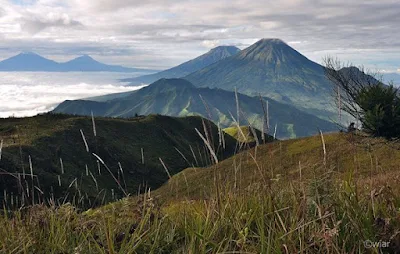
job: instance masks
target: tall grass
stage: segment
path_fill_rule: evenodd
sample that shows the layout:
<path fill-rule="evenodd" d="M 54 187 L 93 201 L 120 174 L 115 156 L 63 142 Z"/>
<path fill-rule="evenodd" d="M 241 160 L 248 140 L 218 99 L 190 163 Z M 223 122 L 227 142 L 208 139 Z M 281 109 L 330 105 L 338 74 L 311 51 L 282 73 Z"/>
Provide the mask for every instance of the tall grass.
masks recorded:
<path fill-rule="evenodd" d="M 116 199 L 115 190 L 100 189 L 95 175 L 86 167 L 84 177 L 92 178 L 98 193 L 96 200 L 84 199 L 88 195 L 81 192 L 81 176 L 65 183 L 72 190 L 60 201 L 53 197 L 48 203 L 41 200 L 39 181 L 35 182 L 33 162 L 29 160 L 31 183 L 25 180 L 23 186 L 27 188 L 21 198 L 37 198 L 29 207 L 21 206 L 17 210 L 9 211 L 13 207 L 18 207 L 17 195 L 4 192 L 5 201 L 0 218 L 0 253 L 290 253 L 395 253 L 400 247 L 400 196 L 389 185 L 379 186 L 370 185 L 367 193 L 357 181 L 357 172 L 352 170 L 340 172 L 334 158 L 329 157 L 329 148 L 321 131 L 319 138 L 323 155 L 313 164 L 303 163 L 300 158 L 295 168 L 286 168 L 284 161 L 299 159 L 291 154 L 285 154 L 281 142 L 266 149 L 258 145 L 252 150 L 240 151 L 232 160 L 230 175 L 222 172 L 217 150 L 223 146 L 223 134 L 217 149 L 212 144 L 205 124 L 203 122 L 204 134 L 195 129 L 204 144 L 195 154 L 193 147 L 189 146 L 195 160 L 210 161 L 211 174 L 206 182 L 197 182 L 201 178 L 187 177 L 194 172 L 185 172 L 173 177 L 161 157 L 159 161 L 171 181 L 155 192 L 144 186 L 145 192 L 132 197 L 127 191 L 122 165 L 118 163 L 118 177 L 114 174 L 103 160 L 96 153 L 92 153 L 97 162 L 99 176 L 101 164 L 125 197 L 119 200 L 96 209 L 82 210 L 83 202 L 104 203 L 106 194 Z M 388 248 L 365 248 L 365 241 L 377 242 L 382 241 L 391 242 Z M 195 167 L 188 162 L 190 168 L 197 174 L 208 169 Z M 57 182 L 62 185 L 64 166 L 60 157 L 61 174 Z M 87 153 L 89 150 L 84 133 L 80 131 Z M 371 170 L 379 168 L 374 163 L 371 154 Z M 73 204 L 64 201 L 72 195 Z M 242 130 L 237 119 L 238 133 Z M 141 148 L 142 160 L 144 164 L 144 152 Z M 271 162 L 266 167 L 261 161 Z M 175 151 L 185 157 L 179 149 Z"/>
<path fill-rule="evenodd" d="M 399 196 L 394 196 L 389 188 L 382 189 L 372 200 L 358 191 L 355 183 L 351 177 L 333 181 L 334 171 L 318 168 L 313 178 L 299 182 L 282 182 L 268 186 L 254 183 L 244 190 L 233 189 L 220 182 L 215 182 L 220 192 L 212 192 L 208 199 L 200 200 L 172 201 L 167 205 L 159 206 L 149 190 L 140 196 L 108 205 L 101 209 L 79 213 L 73 206 L 49 207 L 38 205 L 9 215 L 3 215 L 0 220 L 0 249 L 2 253 L 238 253 L 366 253 L 395 252 L 399 231 Z M 392 243 L 391 248 L 381 249 L 365 249 L 364 244 L 366 240 L 375 241 L 386 240 Z"/>

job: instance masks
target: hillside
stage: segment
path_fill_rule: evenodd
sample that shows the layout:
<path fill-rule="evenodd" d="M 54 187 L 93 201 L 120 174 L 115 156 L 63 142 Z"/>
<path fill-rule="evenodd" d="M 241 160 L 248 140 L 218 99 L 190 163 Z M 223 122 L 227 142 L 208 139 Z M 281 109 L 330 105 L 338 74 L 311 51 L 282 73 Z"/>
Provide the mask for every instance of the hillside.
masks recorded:
<path fill-rule="evenodd" d="M 207 199 L 216 192 L 212 183 L 213 172 L 218 172 L 218 181 L 224 185 L 227 189 L 231 189 L 235 185 L 242 189 L 257 188 L 264 184 L 278 188 L 287 186 L 287 182 L 295 183 L 301 180 L 306 182 L 317 181 L 327 173 L 336 186 L 336 181 L 347 179 L 353 181 L 360 187 L 359 191 L 363 194 L 368 194 L 376 186 L 389 186 L 395 194 L 400 195 L 400 178 L 398 174 L 398 167 L 400 155 L 400 145 L 396 143 L 391 143 L 384 140 L 353 135 L 345 133 L 324 134 L 324 140 L 326 148 L 326 158 L 324 162 L 323 144 L 320 135 L 298 139 L 273 142 L 238 154 L 225 160 L 218 164 L 200 170 L 196 168 L 188 168 L 176 175 L 152 194 L 161 200 L 175 202 L 176 200 Z M 233 167 L 238 167 L 241 171 L 236 183 L 232 174 Z M 182 180 L 183 174 L 188 182 L 196 181 L 198 185 L 178 185 Z"/>
<path fill-rule="evenodd" d="M 271 143 L 241 153 L 208 168 L 188 168 L 176 175 L 160 188 L 151 194 L 155 203 L 162 207 L 163 214 L 172 218 L 166 225 L 176 225 L 178 229 L 199 233 L 215 252 L 221 247 L 226 251 L 261 253 L 267 249 L 274 254 L 286 249 L 286 253 L 294 253 L 302 249 L 305 253 L 326 253 L 336 250 L 345 253 L 396 253 L 400 248 L 400 220 L 398 209 L 400 190 L 399 163 L 400 153 L 399 144 L 377 139 L 342 133 L 324 135 L 323 142 L 319 135 L 307 138 Z M 184 249 L 205 248 L 201 243 L 196 244 L 182 244 Z M 112 205 L 117 213 L 126 208 L 117 203 Z M 240 239 L 240 244 L 228 244 L 225 239 Z M 372 246 L 367 243 L 385 241 L 385 245 Z M 196 239 L 196 235 L 189 234 L 184 237 L 188 241 Z M 324 156 L 323 143 L 325 143 L 326 155 Z"/>
<path fill-rule="evenodd" d="M 189 166 L 195 165 L 207 165 L 210 161 L 205 144 L 196 132 L 195 127 L 205 136 L 202 119 L 198 117 L 175 118 L 155 115 L 130 119 L 95 118 L 95 136 L 91 118 L 54 114 L 47 114 L 29 118 L 16 118 L 0 119 L 0 138 L 3 142 L 1 152 L 0 167 L 1 171 L 0 186 L 2 190 L 1 197 L 6 193 L 21 194 L 22 189 L 33 188 L 32 181 L 34 181 L 36 202 L 45 198 L 56 197 L 61 203 L 64 197 L 74 203 L 86 206 L 101 203 L 105 200 L 112 200 L 113 191 L 116 198 L 122 196 L 123 190 L 127 193 L 135 193 L 142 188 L 156 188 L 168 179 L 168 174 L 160 160 L 161 159 L 172 175 Z M 225 151 L 220 150 L 217 155 L 223 158 L 233 153 L 237 141 L 225 134 Z M 214 145 L 218 148 L 218 128 L 207 120 L 205 124 L 212 134 L 207 134 L 215 141 Z M 98 155 L 104 162 L 105 166 L 94 154 Z M 86 145 L 82 135 L 86 138 Z M 110 172 L 115 176 L 115 181 Z"/>
<path fill-rule="evenodd" d="M 222 130 L 227 134 L 231 136 L 235 139 L 240 143 L 245 143 L 253 145 L 262 144 L 263 142 L 261 141 L 265 140 L 269 142 L 273 141 L 273 137 L 264 133 L 264 137 L 261 131 L 257 129 L 250 126 L 232 126 L 234 127 L 229 127 Z"/>
<path fill-rule="evenodd" d="M 172 253 L 396 253 L 400 248 L 399 219 L 400 189 L 398 167 L 400 155 L 399 144 L 351 134 L 338 133 L 292 140 L 280 141 L 255 147 L 208 167 L 190 167 L 175 175 L 159 189 L 111 203 L 97 209 L 91 209 L 81 213 L 69 204 L 56 208 L 37 206 L 17 212 L 14 217 L 0 216 L 0 248 L 5 253 L 16 251 L 32 253 L 47 253 L 56 251 L 62 253 L 73 253 L 78 250 L 84 253 L 150 253 L 155 252 Z"/>
<path fill-rule="evenodd" d="M 131 85 L 149 84 L 154 82 L 162 78 L 178 78 L 183 77 L 191 73 L 201 69 L 214 63 L 220 60 L 236 54 L 241 50 L 236 47 L 232 46 L 220 46 L 210 50 L 210 51 L 196 58 L 183 63 L 175 67 L 153 74 L 142 76 L 136 78 L 126 79 L 121 80 L 127 82 L 131 82 Z"/>
<path fill-rule="evenodd" d="M 262 39 L 254 44 L 235 55 L 224 59 L 189 75 L 184 78 L 188 80 L 198 87 L 204 87 L 219 88 L 232 91 L 237 88 L 238 92 L 250 95 L 263 95 L 284 103 L 293 105 L 301 109 L 304 109 L 319 116 L 326 118 L 333 115 L 334 109 L 331 100 L 331 86 L 324 74 L 324 68 L 320 65 L 308 59 L 279 39 Z"/>
<path fill-rule="evenodd" d="M 17 55 L 4 60 L 0 62 L 0 71 L 28 71 L 51 72 L 122 72 L 155 72 L 154 70 L 134 68 L 130 68 L 117 65 L 109 65 L 101 63 L 97 61 L 91 57 L 87 55 L 81 56 L 71 60 L 63 63 L 50 60 L 32 52 L 25 52 Z"/>
<path fill-rule="evenodd" d="M 55 108 L 53 112 L 83 115 L 89 115 L 92 113 L 99 116 L 126 117 L 131 117 L 136 114 L 145 115 L 154 113 L 173 116 L 199 115 L 211 119 L 216 123 L 220 123 L 222 127 L 229 127 L 234 123 L 232 116 L 237 119 L 235 93 L 219 89 L 201 88 L 197 88 L 187 81 L 182 79 L 162 79 L 148 86 L 136 91 L 128 93 L 128 96 L 104 102 L 88 101 L 81 100 L 73 101 L 65 101 Z M 270 124 L 270 134 L 272 135 L 275 131 L 275 125 L 277 128 L 276 133 L 276 137 L 281 138 L 289 138 L 313 135 L 320 129 L 324 131 L 332 131 L 337 130 L 336 125 L 307 113 L 301 111 L 292 106 L 284 104 L 268 98 L 263 98 L 264 102 L 264 108 L 266 108 L 266 101 L 268 101 Z M 262 131 L 264 123 L 264 114 L 263 107 L 259 98 L 238 94 L 238 98 L 240 107 L 239 124 L 244 125 L 250 124 L 256 128 Z"/>

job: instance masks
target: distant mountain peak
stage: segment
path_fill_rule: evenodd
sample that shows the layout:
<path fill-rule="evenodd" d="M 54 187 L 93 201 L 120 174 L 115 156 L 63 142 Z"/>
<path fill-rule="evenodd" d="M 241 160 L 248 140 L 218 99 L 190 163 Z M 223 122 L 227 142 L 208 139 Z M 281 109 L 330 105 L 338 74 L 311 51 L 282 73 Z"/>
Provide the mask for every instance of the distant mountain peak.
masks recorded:
<path fill-rule="evenodd" d="M 229 45 L 221 45 L 223 46 L 218 46 L 214 48 L 211 49 L 210 52 L 217 51 L 225 50 L 240 51 L 240 49 L 235 46 Z"/>
<path fill-rule="evenodd" d="M 72 60 L 73 61 L 79 60 L 92 61 L 97 61 L 90 56 L 86 54 L 81 56 L 80 56 Z"/>
<path fill-rule="evenodd" d="M 221 55 L 218 57 L 224 58 L 235 54 L 239 52 L 241 50 L 235 46 L 218 46 L 212 49 L 207 53 L 204 55 Z M 220 56 L 223 55 L 223 57 Z"/>
<path fill-rule="evenodd" d="M 92 59 L 93 59 L 90 55 L 86 54 L 82 55 L 79 57 L 78 58 Z"/>
<path fill-rule="evenodd" d="M 254 44 L 240 52 L 237 56 L 241 59 L 260 61 L 271 64 L 278 65 L 284 62 L 288 62 L 293 63 L 306 60 L 306 58 L 290 46 L 280 39 L 275 38 L 267 39 L 266 38 L 260 40 Z"/>
<path fill-rule="evenodd" d="M 20 55 L 26 55 L 39 56 L 37 53 L 29 51 L 24 51 L 19 54 Z"/>
<path fill-rule="evenodd" d="M 255 43 L 258 44 L 282 44 L 287 45 L 284 41 L 278 38 L 264 38 L 262 39 L 261 39 L 257 42 Z"/>

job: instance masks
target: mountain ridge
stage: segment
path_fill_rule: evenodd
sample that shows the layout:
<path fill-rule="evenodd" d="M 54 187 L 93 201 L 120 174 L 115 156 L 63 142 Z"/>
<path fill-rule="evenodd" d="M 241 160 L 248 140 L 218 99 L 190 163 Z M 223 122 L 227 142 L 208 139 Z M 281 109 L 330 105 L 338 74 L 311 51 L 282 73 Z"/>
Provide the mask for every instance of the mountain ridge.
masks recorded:
<path fill-rule="evenodd" d="M 49 113 L 32 117 L 0 119 L 0 138 L 2 142 L 2 157 L 0 164 L 1 171 L 10 173 L 10 175 L 3 175 L 0 179 L 0 188 L 5 190 L 9 193 L 19 193 L 18 181 L 11 175 L 23 173 L 29 163 L 33 166 L 33 174 L 40 179 L 42 194 L 49 195 L 53 192 L 56 197 L 63 197 L 67 193 L 74 194 L 75 188 L 70 188 L 74 179 L 79 179 L 79 189 L 95 202 L 99 190 L 104 189 L 108 191 L 107 200 L 110 200 L 110 191 L 115 189 L 115 194 L 120 197 L 122 193 L 116 182 L 112 179 L 110 172 L 120 179 L 120 173 L 124 174 L 123 180 L 126 190 L 130 193 L 135 193 L 142 184 L 154 189 L 169 179 L 168 175 L 160 162 L 160 157 L 169 167 L 169 174 L 173 175 L 191 165 L 206 166 L 208 162 L 198 161 L 194 158 L 200 156 L 199 152 L 189 150 L 190 146 L 196 149 L 204 146 L 204 142 L 196 132 L 195 127 L 204 135 L 203 127 L 203 120 L 209 126 L 211 134 L 214 140 L 218 140 L 218 128 L 212 123 L 199 117 L 187 117 L 183 118 L 154 115 L 137 117 L 130 119 L 95 118 Z M 233 154 L 236 144 L 236 140 L 225 134 L 226 150 L 218 153 L 218 157 L 222 159 Z M 107 165 L 109 169 L 99 163 L 92 153 L 96 153 Z M 36 192 L 34 196 L 39 197 L 40 193 Z M 14 141 L 18 134 L 18 142 Z M 85 141 L 81 140 L 83 134 Z M 2 198 L 3 190 L 0 196 Z"/>
<path fill-rule="evenodd" d="M 220 123 L 221 127 L 229 127 L 235 124 L 231 114 L 236 111 L 235 93 L 221 89 L 211 88 L 200 88 L 196 87 L 188 81 L 183 79 L 161 79 L 150 85 L 136 91 L 127 93 L 127 96 L 103 102 L 81 100 L 73 101 L 66 101 L 57 106 L 53 111 L 57 113 L 63 113 L 83 115 L 91 115 L 92 111 L 94 115 L 114 117 L 131 117 L 135 115 L 160 114 L 172 116 L 180 116 L 197 115 L 211 119 L 216 123 Z M 277 124 L 277 138 L 289 138 L 312 135 L 317 133 L 318 127 L 324 131 L 330 131 L 337 130 L 336 125 L 299 110 L 292 106 L 280 103 L 264 96 L 263 101 L 268 100 L 270 112 L 270 132 L 273 133 L 273 129 Z M 262 130 L 264 126 L 264 114 L 259 97 L 253 97 L 242 94 L 238 94 L 238 98 L 241 111 L 239 118 L 241 124 L 248 124 L 248 121 L 254 127 Z"/>
<path fill-rule="evenodd" d="M 0 71 L 37 71 L 60 72 L 71 72 L 75 71 L 90 72 L 106 71 L 113 72 L 154 72 L 154 70 L 135 68 L 124 67 L 119 65 L 108 65 L 100 62 L 94 59 L 88 55 L 83 55 L 70 60 L 65 62 L 57 62 L 53 60 L 48 59 L 36 53 L 32 52 L 22 52 L 5 60 L 0 61 Z"/>
<path fill-rule="evenodd" d="M 142 76 L 134 78 L 122 79 L 121 81 L 125 82 L 129 82 L 133 85 L 144 84 L 142 83 L 148 84 L 152 83 L 162 78 L 180 78 L 205 67 L 227 57 L 237 54 L 241 50 L 234 46 L 219 46 L 210 50 L 206 53 L 169 69 L 156 73 Z"/>

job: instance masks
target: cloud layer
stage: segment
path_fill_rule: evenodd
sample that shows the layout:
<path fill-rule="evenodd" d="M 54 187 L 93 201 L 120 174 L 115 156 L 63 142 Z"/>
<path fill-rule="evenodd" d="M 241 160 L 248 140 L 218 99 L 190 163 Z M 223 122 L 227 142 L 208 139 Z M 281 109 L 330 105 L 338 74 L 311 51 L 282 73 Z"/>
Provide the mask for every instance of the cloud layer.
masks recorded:
<path fill-rule="evenodd" d="M 68 99 L 70 100 L 84 98 L 112 93 L 129 91 L 138 89 L 140 87 L 125 87 L 120 83 L 118 83 L 117 79 L 125 77 L 120 74 L 100 73 L 92 74 L 94 73 L 59 73 L 55 74 L 49 73 L 27 73 L 2 73 L 2 78 L 0 81 L 0 96 L 1 100 L 0 109 L 0 117 L 8 117 L 13 115 L 17 117 L 22 116 L 30 116 L 49 111 L 61 102 Z"/>
<path fill-rule="evenodd" d="M 311 59 L 320 62 L 325 55 L 336 55 L 342 59 L 372 68 L 390 71 L 395 71 L 400 68 L 400 36 L 397 31 L 400 20 L 400 3 L 392 0 L 373 1 L 315 0 L 288 0 L 276 1 L 254 0 L 203 0 L 199 1 L 179 0 L 150 0 L 146 1 L 132 0 L 79 0 L 63 1 L 59 0 L 11 1 L 0 0 L 0 43 L 0 59 L 22 50 L 36 51 L 44 55 L 62 58 L 88 53 L 99 57 L 109 62 L 133 66 L 157 68 L 166 68 L 196 56 L 217 45 L 228 44 L 245 47 L 261 38 L 277 37 L 283 39 Z"/>

